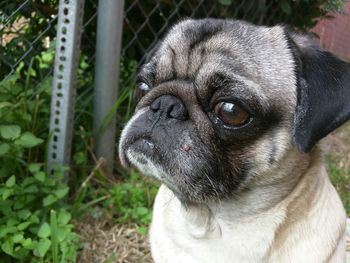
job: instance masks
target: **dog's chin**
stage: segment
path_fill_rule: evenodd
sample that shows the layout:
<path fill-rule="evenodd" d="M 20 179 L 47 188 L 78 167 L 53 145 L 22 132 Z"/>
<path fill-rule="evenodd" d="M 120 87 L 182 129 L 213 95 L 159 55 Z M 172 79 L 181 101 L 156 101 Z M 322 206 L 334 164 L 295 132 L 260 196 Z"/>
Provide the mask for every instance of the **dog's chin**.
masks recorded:
<path fill-rule="evenodd" d="M 129 165 L 129 166 L 133 166 L 137 168 L 144 176 L 154 177 L 163 183 L 169 183 L 169 176 L 165 172 L 160 163 L 162 155 L 156 147 L 154 142 L 147 138 L 140 138 L 131 143 L 125 147 L 124 154 L 124 158 Z"/>
<path fill-rule="evenodd" d="M 134 166 L 143 175 L 155 178 L 170 189 L 178 199 L 184 203 L 200 203 L 204 202 L 207 198 L 204 193 L 198 193 L 194 195 L 193 191 L 189 188 L 188 188 L 186 184 L 182 184 L 182 180 L 178 179 L 182 176 L 179 174 L 168 174 L 165 170 L 162 158 L 162 153 L 157 148 L 155 143 L 150 140 L 145 138 L 141 138 L 131 143 L 126 147 L 124 149 L 124 163 L 126 163 L 130 166 Z"/>

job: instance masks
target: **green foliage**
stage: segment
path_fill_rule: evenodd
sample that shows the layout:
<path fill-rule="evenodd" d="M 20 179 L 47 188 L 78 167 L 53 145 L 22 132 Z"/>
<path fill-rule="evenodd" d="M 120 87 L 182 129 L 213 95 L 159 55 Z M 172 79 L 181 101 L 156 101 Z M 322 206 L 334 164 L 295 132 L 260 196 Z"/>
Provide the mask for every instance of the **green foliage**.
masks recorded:
<path fill-rule="evenodd" d="M 340 11 L 344 6 L 345 0 L 297 0 L 265 1 L 247 0 L 243 1 L 235 0 L 217 0 L 222 6 L 218 8 L 220 9 L 219 14 L 223 14 L 227 17 L 231 17 L 250 21 L 256 24 L 270 25 L 281 24 L 287 24 L 291 26 L 305 31 L 315 26 L 319 18 L 326 17 L 328 11 Z"/>
<path fill-rule="evenodd" d="M 338 12 L 342 10 L 343 9 L 345 5 L 345 1 L 343 0 L 330 0 L 325 3 L 324 2 L 323 8 L 328 11 L 334 12 Z"/>
<path fill-rule="evenodd" d="M 340 195 L 341 198 L 345 207 L 348 217 L 350 217 L 350 170 L 347 170 L 339 167 L 334 164 L 336 160 L 334 159 L 337 158 L 331 155 L 326 156 L 326 158 L 328 166 L 328 170 L 331 181 Z"/>
<path fill-rule="evenodd" d="M 56 33 L 54 27 L 48 28 L 50 27 L 49 23 L 52 19 L 52 15 L 56 14 L 58 1 L 56 0 L 33 0 L 19 8 L 20 3 L 18 1 L 8 0 L 2 0 L 0 3 L 0 24 L 5 26 L 0 31 L 0 39 L 5 40 L 6 45 L 0 44 L 0 53 L 2 57 L 7 63 L 1 63 L 0 64 L 0 76 L 6 76 L 9 72 L 8 63 L 12 65 L 17 65 L 18 59 L 22 57 L 26 50 L 31 52 L 24 60 L 22 64 L 27 66 L 30 64 L 31 58 L 35 56 L 46 49 L 43 43 L 42 39 L 36 39 L 43 34 L 48 37 L 53 38 Z M 41 73 L 47 74 L 47 71 Z"/>
<path fill-rule="evenodd" d="M 10 262 L 10 256 L 16 259 L 28 262 L 37 262 L 41 257 L 45 262 L 50 261 L 53 256 L 52 241 L 55 240 L 57 249 L 55 251 L 56 258 L 60 257 L 66 262 L 75 262 L 78 237 L 73 231 L 73 225 L 70 224 L 71 214 L 66 210 L 70 208 L 67 204 L 63 205 L 61 201 L 65 198 L 68 193 L 68 188 L 66 184 L 62 182 L 63 170 L 59 171 L 51 178 L 47 176 L 43 170 L 43 165 L 31 163 L 27 167 L 29 173 L 25 176 L 17 175 L 12 175 L 6 179 L 2 177 L 0 178 L 3 182 L 0 186 L 0 238 L 1 250 L 0 254 L 1 262 Z M 58 211 L 57 219 L 55 224 L 49 221 L 49 211 Z M 55 227 L 54 231 L 51 229 Z"/>
<path fill-rule="evenodd" d="M 97 132 L 98 133 L 104 130 L 109 123 L 116 112 L 118 113 L 117 115 L 119 127 L 120 128 L 125 124 L 130 117 L 135 105 L 134 96 L 133 81 L 132 81 L 137 68 L 137 61 L 132 60 L 128 62 L 122 61 L 120 64 L 120 80 L 121 92 L 118 97 L 114 104 L 111 108 L 109 112 L 103 120 L 102 123 Z"/>
<path fill-rule="evenodd" d="M 46 138 L 48 134 L 47 119 L 41 117 L 49 115 L 49 108 L 51 88 L 51 78 L 47 79 L 42 79 L 39 85 L 33 88 L 30 74 L 37 74 L 30 66 L 26 72 L 21 64 L 14 75 L 0 82 L 0 102 L 1 100 L 0 115 L 1 122 L 0 129 L 0 164 L 0 177 L 5 178 L 14 174 L 20 174 L 24 176 L 28 173 L 27 168 L 28 164 L 31 163 L 43 161 L 42 157 L 36 153 L 40 151 L 45 152 L 45 146 L 43 138 Z M 33 61 L 40 61 L 41 56 L 33 59 Z M 48 51 L 41 54 L 43 56 L 51 51 Z"/>
<path fill-rule="evenodd" d="M 51 87 L 51 78 L 45 79 L 40 78 L 41 74 L 40 70 L 50 67 L 53 61 L 53 49 L 49 49 L 31 60 L 30 66 L 36 63 L 41 66 L 36 69 L 20 64 L 14 75 L 0 82 L 0 194 L 0 262 L 13 262 L 14 259 L 25 262 L 55 262 L 59 259 L 65 262 L 75 262 L 76 258 L 78 235 L 74 233 L 71 222 L 70 206 L 65 200 L 69 191 L 68 185 L 64 182 L 63 177 L 65 169 L 58 168 L 54 177 L 49 177 L 45 172 L 45 161 L 46 146 L 45 141 L 48 136 L 48 130 Z"/>
<path fill-rule="evenodd" d="M 109 209 L 112 208 L 115 213 L 115 218 L 118 223 L 122 223 L 133 222 L 140 224 L 148 225 L 151 221 L 152 212 L 151 212 L 153 201 L 158 189 L 158 184 L 152 181 L 148 181 L 143 178 L 141 178 L 139 174 L 133 171 L 132 170 L 130 177 L 125 181 L 114 185 L 112 189 L 109 191 L 111 198 L 106 201 L 105 204 Z"/>
<path fill-rule="evenodd" d="M 58 170 L 54 177 L 50 177 L 45 173 L 46 166 L 45 161 L 50 113 L 50 106 L 52 78 L 46 78 L 43 72 L 52 67 L 54 56 L 54 41 L 49 49 L 32 58 L 30 64 L 20 63 L 14 74 L 0 82 L 0 235 L 0 262 L 10 262 L 15 259 L 27 262 L 75 262 L 78 248 L 78 237 L 70 221 L 94 206 L 107 207 L 107 200 L 120 200 L 124 202 L 118 205 L 132 205 L 125 202 L 125 195 L 122 199 L 113 197 L 115 193 L 109 181 L 105 180 L 102 175 L 96 172 L 96 178 L 102 182 L 82 187 L 81 183 L 89 172 L 91 145 L 91 131 L 92 93 L 92 70 L 85 55 L 81 56 L 78 72 L 78 91 L 75 124 L 77 128 L 74 133 L 73 164 L 70 170 L 73 175 L 69 186 L 63 179 L 64 169 Z M 118 110 L 118 121 L 120 125 L 128 119 L 133 109 L 133 94 L 131 81 L 137 66 L 136 61 L 122 62 L 121 69 L 122 84 L 123 88 L 117 101 L 110 114 Z M 138 201 L 129 208 L 125 207 L 117 207 L 117 201 L 111 203 L 112 209 L 117 209 L 112 213 L 118 216 L 125 210 L 129 213 L 123 218 L 125 222 L 129 220 L 140 223 L 147 223 L 150 219 L 150 208 L 152 200 L 145 188 L 132 193 Z M 69 189 L 77 189 L 77 193 L 68 201 Z M 140 232 L 145 233 L 145 228 L 141 227 Z M 106 118 L 106 124 L 110 118 Z"/>

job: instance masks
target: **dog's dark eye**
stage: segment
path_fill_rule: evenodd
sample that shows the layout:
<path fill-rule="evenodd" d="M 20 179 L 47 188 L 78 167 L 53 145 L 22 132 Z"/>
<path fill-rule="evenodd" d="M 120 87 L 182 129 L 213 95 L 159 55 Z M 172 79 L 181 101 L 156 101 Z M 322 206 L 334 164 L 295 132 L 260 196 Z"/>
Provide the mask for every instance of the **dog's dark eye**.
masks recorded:
<path fill-rule="evenodd" d="M 137 102 L 147 93 L 150 91 L 150 87 L 145 83 L 143 82 L 141 82 L 137 84 L 136 87 L 134 95 Z"/>
<path fill-rule="evenodd" d="M 231 102 L 220 102 L 215 106 L 214 111 L 218 118 L 222 121 L 227 125 L 234 126 L 240 126 L 245 124 L 249 121 L 250 117 L 250 114 L 242 107 L 238 105 Z"/>

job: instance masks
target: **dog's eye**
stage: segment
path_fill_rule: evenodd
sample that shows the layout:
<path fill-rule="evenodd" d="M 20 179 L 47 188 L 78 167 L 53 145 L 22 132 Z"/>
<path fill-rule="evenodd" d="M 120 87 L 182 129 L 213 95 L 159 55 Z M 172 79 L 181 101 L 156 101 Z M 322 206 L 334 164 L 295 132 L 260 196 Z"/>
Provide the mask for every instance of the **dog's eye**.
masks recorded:
<path fill-rule="evenodd" d="M 240 126 L 245 124 L 249 121 L 250 117 L 249 113 L 242 107 L 238 105 L 231 102 L 220 102 L 215 106 L 214 111 L 215 113 L 221 121 L 223 121 L 226 125 L 235 126 Z"/>
<path fill-rule="evenodd" d="M 143 82 L 141 82 L 137 84 L 136 87 L 134 95 L 137 102 L 147 93 L 150 91 L 150 87 L 145 83 Z"/>

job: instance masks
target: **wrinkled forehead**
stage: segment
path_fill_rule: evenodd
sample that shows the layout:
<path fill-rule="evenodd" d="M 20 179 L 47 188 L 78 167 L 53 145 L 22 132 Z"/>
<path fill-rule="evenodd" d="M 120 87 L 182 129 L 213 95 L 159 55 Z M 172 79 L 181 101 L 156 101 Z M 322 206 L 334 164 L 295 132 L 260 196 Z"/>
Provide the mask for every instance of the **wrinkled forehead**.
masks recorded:
<path fill-rule="evenodd" d="M 172 28 L 157 48 L 151 59 L 142 69 L 140 75 L 152 79 L 152 84 L 155 86 L 163 82 L 177 79 L 193 81 L 198 89 L 199 94 L 207 90 L 205 83 L 215 74 L 223 75 L 229 78 L 245 83 L 246 88 L 254 92 L 262 93 L 268 97 L 280 97 L 282 92 L 289 100 L 295 96 L 295 82 L 294 61 L 282 27 L 260 27 L 237 21 L 208 19 L 202 20 L 185 20 Z"/>

